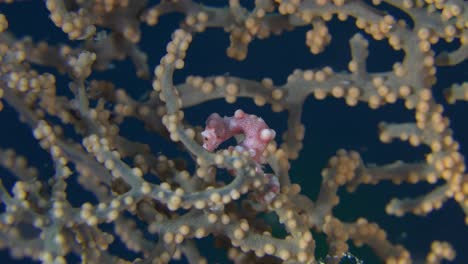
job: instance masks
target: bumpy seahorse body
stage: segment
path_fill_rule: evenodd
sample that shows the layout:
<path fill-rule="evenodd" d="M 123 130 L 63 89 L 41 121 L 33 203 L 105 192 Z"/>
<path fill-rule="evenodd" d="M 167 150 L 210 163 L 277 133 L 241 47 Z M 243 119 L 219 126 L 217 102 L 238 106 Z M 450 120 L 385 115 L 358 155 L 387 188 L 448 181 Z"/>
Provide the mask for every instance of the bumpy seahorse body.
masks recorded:
<path fill-rule="evenodd" d="M 265 163 L 262 154 L 270 141 L 274 138 L 276 134 L 274 130 L 269 128 L 263 119 L 254 115 L 247 114 L 242 110 L 236 110 L 233 117 L 222 117 L 216 113 L 210 115 L 207 120 L 205 129 L 202 133 L 204 140 L 203 147 L 209 151 L 213 151 L 222 143 L 235 135 L 242 134 L 246 137 L 234 148 L 240 150 L 244 150 L 249 152 L 253 160 L 254 160 L 261 164 Z"/>
<path fill-rule="evenodd" d="M 221 144 L 232 137 L 240 134 L 244 135 L 244 139 L 239 142 L 234 148 L 239 151 L 248 151 L 251 157 L 257 164 L 256 168 L 257 172 L 264 174 L 267 182 L 264 189 L 259 197 L 263 202 L 271 202 L 279 191 L 279 182 L 277 177 L 273 174 L 264 173 L 261 164 L 266 163 L 265 159 L 262 155 L 270 141 L 274 139 L 276 132 L 272 129 L 270 129 L 263 119 L 254 115 L 246 114 L 243 110 L 237 109 L 232 117 L 227 116 L 223 117 L 216 113 L 211 114 L 206 121 L 206 125 L 205 129 L 202 133 L 204 143 L 203 147 L 209 151 L 214 151 Z"/>

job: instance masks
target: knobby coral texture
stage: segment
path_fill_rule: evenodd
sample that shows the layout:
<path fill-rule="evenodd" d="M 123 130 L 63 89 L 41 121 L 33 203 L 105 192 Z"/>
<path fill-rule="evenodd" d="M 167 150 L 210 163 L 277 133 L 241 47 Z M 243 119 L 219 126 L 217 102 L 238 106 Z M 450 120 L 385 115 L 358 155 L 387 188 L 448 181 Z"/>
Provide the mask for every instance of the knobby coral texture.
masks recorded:
<path fill-rule="evenodd" d="M 254 1 L 132 0 L 0 0 L 0 257 L 2 263 L 352 263 L 468 263 L 468 178 L 465 165 L 468 143 L 466 118 L 468 93 L 468 4 L 462 0 L 258 0 Z"/>

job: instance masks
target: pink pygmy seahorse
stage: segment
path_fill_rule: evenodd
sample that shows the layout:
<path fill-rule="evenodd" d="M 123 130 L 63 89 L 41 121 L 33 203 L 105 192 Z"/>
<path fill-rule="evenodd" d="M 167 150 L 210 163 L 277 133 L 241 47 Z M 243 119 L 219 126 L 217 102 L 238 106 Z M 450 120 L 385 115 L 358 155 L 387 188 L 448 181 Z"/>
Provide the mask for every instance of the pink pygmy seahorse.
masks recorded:
<path fill-rule="evenodd" d="M 262 155 L 270 141 L 274 139 L 276 132 L 272 129 L 270 129 L 263 119 L 254 115 L 246 114 L 242 109 L 235 110 L 234 117 L 222 117 L 216 113 L 211 114 L 206 121 L 206 125 L 205 130 L 201 133 L 204 142 L 203 147 L 209 151 L 213 151 L 221 144 L 235 135 L 243 134 L 245 137 L 233 148 L 240 152 L 247 151 L 252 159 L 257 163 L 256 169 L 258 173 L 263 173 L 267 181 L 265 188 L 262 192 L 261 200 L 265 202 L 271 202 L 279 191 L 279 182 L 277 177 L 272 174 L 264 173 L 261 164 L 265 164 L 266 160 Z"/>

